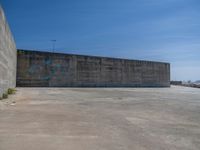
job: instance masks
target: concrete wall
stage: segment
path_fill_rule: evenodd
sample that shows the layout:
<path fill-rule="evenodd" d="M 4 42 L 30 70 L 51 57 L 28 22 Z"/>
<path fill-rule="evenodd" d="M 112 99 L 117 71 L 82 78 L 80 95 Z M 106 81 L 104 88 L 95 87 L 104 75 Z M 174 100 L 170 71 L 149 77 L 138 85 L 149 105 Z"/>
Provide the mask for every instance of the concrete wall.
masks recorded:
<path fill-rule="evenodd" d="M 0 5 L 0 98 L 4 92 L 9 88 L 14 88 L 16 85 L 16 62 L 17 52 L 16 48 L 15 43 L 14 41 L 5 17 L 3 10 Z"/>
<path fill-rule="evenodd" d="M 144 61 L 130 60 L 110 58 L 85 56 L 77 55 L 63 54 L 42 52 L 32 51 L 18 50 L 17 80 L 17 86 L 23 86 L 32 87 L 36 86 L 49 87 L 166 87 L 170 86 L 170 64 L 157 62 Z"/>

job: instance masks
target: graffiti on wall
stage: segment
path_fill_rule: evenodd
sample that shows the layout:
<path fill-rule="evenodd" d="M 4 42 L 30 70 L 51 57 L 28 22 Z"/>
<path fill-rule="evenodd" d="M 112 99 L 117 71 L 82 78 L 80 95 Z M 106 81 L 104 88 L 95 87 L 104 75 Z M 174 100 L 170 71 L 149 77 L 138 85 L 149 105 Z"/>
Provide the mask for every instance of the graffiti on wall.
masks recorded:
<path fill-rule="evenodd" d="M 62 54 L 58 54 L 43 52 L 27 51 L 23 53 L 18 53 L 18 76 L 17 74 L 18 83 L 17 81 L 18 86 L 51 86 L 49 87 L 58 86 L 132 86 L 161 86 L 165 87 L 171 85 L 169 84 L 170 78 L 170 65 L 167 63 L 152 62 L 144 61 L 130 60 L 110 58 L 84 56 L 76 55 Z"/>

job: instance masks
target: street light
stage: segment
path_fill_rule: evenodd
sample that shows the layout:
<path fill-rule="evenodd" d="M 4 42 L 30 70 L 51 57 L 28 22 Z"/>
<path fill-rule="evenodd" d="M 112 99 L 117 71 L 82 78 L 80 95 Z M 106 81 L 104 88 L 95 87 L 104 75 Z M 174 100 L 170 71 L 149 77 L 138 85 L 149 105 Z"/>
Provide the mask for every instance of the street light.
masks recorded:
<path fill-rule="evenodd" d="M 53 53 L 55 51 L 56 41 L 58 40 L 51 40 L 52 44 L 53 47 L 52 48 Z"/>

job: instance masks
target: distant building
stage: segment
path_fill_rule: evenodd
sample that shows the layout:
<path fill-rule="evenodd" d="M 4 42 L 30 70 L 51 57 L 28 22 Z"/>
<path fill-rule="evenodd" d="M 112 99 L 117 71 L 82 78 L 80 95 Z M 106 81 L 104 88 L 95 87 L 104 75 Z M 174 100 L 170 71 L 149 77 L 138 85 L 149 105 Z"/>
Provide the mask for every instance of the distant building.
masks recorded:
<path fill-rule="evenodd" d="M 170 84 L 173 85 L 182 85 L 182 81 L 171 81 Z"/>

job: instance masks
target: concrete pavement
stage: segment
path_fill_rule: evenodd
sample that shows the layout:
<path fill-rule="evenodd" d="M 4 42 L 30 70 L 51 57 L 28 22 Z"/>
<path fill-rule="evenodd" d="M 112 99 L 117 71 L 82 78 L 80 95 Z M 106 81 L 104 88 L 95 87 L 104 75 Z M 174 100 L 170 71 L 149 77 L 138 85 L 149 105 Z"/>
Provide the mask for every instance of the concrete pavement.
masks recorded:
<path fill-rule="evenodd" d="M 7 100 L 10 103 L 0 102 L 0 150 L 200 150 L 200 89 L 196 89 L 183 87 L 173 87 L 169 88 L 18 88 L 18 93 Z M 16 103 L 11 104 L 12 100 Z"/>

